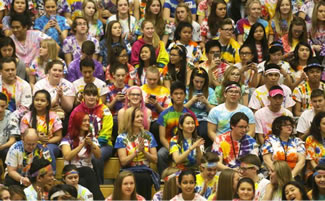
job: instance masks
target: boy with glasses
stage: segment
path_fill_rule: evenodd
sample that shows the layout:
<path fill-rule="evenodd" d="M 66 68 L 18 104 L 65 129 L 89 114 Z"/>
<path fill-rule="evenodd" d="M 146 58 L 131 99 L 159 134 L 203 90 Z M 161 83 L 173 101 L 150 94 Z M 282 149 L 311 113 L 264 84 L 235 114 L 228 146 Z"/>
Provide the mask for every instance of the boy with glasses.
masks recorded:
<path fill-rule="evenodd" d="M 252 138 L 255 134 L 255 120 L 253 112 L 247 107 L 243 105 L 239 104 L 239 102 L 241 95 L 241 89 L 240 85 L 236 82 L 230 82 L 225 86 L 224 93 L 225 99 L 225 103 L 219 105 L 210 110 L 208 117 L 208 134 L 211 140 L 214 141 L 218 135 L 225 133 L 231 130 L 230 121 L 230 117 L 234 114 L 238 112 L 243 112 L 249 119 L 248 123 L 249 123 L 247 132 Z"/>
<path fill-rule="evenodd" d="M 230 18 L 226 18 L 221 22 L 220 27 L 218 31 L 220 33 L 218 41 L 220 43 L 221 47 L 221 58 L 228 62 L 228 63 L 232 63 L 234 64 L 239 62 L 240 61 L 239 52 L 240 45 L 239 44 L 233 37 L 234 28 L 233 27 L 233 22 Z"/>
<path fill-rule="evenodd" d="M 248 135 L 247 133 L 249 126 L 249 118 L 242 112 L 238 112 L 232 115 L 230 120 L 231 130 L 222 134 L 217 136 L 214 141 L 212 148 L 212 152 L 216 152 L 221 160 L 218 163 L 218 168 L 221 170 L 229 168 L 235 168 L 239 167 L 240 163 L 239 158 L 240 158 L 248 154 L 253 154 L 257 156 L 259 151 L 258 149 L 258 145 L 255 140 L 255 139 Z"/>

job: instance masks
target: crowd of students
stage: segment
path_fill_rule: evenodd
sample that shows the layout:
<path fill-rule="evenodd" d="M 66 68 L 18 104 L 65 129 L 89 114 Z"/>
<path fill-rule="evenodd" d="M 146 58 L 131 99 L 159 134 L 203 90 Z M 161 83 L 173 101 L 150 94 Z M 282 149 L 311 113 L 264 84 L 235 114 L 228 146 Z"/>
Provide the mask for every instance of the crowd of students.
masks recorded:
<path fill-rule="evenodd" d="M 114 193 L 105 200 L 311 200 L 325 199 L 325 144 L 325 72 L 323 67 L 325 52 L 325 2 L 321 0 L 281 0 L 275 1 L 243 0 L 106 0 L 99 1 L 91 0 L 16 0 L 6 1 L 0 0 L 1 37 L 0 44 L 0 154 L 5 170 L 4 186 L 0 188 L 0 199 L 54 200 L 59 199 L 104 200 L 100 187 L 104 182 L 104 164 L 113 156 L 118 156 L 121 166 L 121 172 L 115 180 Z M 57 157 L 63 157 L 65 165 L 62 174 L 62 181 L 55 180 Z M 152 169 L 150 164 L 156 164 L 158 172 Z M 156 194 L 152 194 L 152 187 L 156 188 Z M 165 188 L 160 189 L 161 182 Z"/>

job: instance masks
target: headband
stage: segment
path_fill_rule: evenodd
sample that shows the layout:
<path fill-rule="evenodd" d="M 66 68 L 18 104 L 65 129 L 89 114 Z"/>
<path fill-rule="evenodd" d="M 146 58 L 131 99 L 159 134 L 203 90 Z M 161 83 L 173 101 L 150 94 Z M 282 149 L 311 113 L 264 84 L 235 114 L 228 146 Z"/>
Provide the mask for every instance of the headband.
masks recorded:
<path fill-rule="evenodd" d="M 32 177 L 34 177 L 44 175 L 51 170 L 52 170 L 51 164 L 47 165 L 47 166 L 42 168 L 30 175 Z"/>
<path fill-rule="evenodd" d="M 217 167 L 217 163 L 215 162 L 205 162 L 207 163 L 203 163 L 202 166 L 206 168 L 213 168 Z"/>
<path fill-rule="evenodd" d="M 307 65 L 307 68 L 315 67 L 324 68 L 318 63 L 311 63 Z"/>
<path fill-rule="evenodd" d="M 272 69 L 269 69 L 265 71 L 265 75 L 269 74 L 270 73 L 276 73 L 280 74 L 280 70 L 275 68 L 270 68 Z"/>
<path fill-rule="evenodd" d="M 180 175 L 181 171 L 178 171 L 170 175 L 165 177 L 164 180 L 166 182 L 170 179 Z"/>
<path fill-rule="evenodd" d="M 61 191 L 58 191 L 51 195 L 50 200 L 53 200 L 54 198 L 58 198 L 57 197 L 66 195 L 66 194 L 63 190 L 59 190 Z"/>
<path fill-rule="evenodd" d="M 73 170 L 66 172 L 64 175 L 64 177 L 69 175 L 72 174 L 79 174 L 79 172 L 75 170 Z"/>
<path fill-rule="evenodd" d="M 284 46 L 280 43 L 275 43 L 271 44 L 271 47 L 282 47 Z"/>
<path fill-rule="evenodd" d="M 325 170 L 317 170 L 313 175 L 314 177 L 318 175 L 325 175 Z"/>
<path fill-rule="evenodd" d="M 230 84 L 232 85 L 228 85 L 225 89 L 224 91 L 226 92 L 230 89 L 232 88 L 236 88 L 240 89 L 240 87 L 239 86 L 235 84 Z"/>

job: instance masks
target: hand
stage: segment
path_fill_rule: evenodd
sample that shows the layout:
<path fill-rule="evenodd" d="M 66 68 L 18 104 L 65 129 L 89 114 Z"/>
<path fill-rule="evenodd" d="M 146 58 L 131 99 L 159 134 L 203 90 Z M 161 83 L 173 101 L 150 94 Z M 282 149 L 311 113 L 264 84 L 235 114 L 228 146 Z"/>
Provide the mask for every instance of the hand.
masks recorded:
<path fill-rule="evenodd" d="M 39 133 L 39 139 L 43 144 L 47 144 L 49 140 L 48 136 L 43 133 Z"/>
<path fill-rule="evenodd" d="M 92 137 L 88 136 L 86 136 L 84 143 L 85 141 L 85 145 L 87 145 L 92 146 L 93 142 L 92 141 Z"/>
<path fill-rule="evenodd" d="M 58 86 L 56 89 L 58 97 L 62 97 L 63 95 L 63 90 L 62 86 Z"/>
<path fill-rule="evenodd" d="M 138 151 L 140 152 L 144 152 L 144 139 L 141 137 L 139 137 L 138 140 L 139 140 Z"/>
<path fill-rule="evenodd" d="M 248 65 L 248 68 L 257 73 L 258 72 L 257 65 L 254 63 L 252 63 Z"/>
<path fill-rule="evenodd" d="M 202 138 L 201 138 L 196 141 L 194 143 L 190 148 L 191 151 L 196 148 L 198 148 L 205 143 L 204 139 Z"/>
<path fill-rule="evenodd" d="M 198 101 L 199 101 L 205 104 L 206 105 L 210 103 L 208 102 L 207 98 L 203 95 L 198 97 Z"/>
<path fill-rule="evenodd" d="M 221 60 L 218 56 L 217 58 L 213 58 L 211 62 L 211 67 L 216 67 L 220 65 L 221 61 Z"/>
<path fill-rule="evenodd" d="M 117 94 L 115 97 L 116 101 L 124 101 L 125 99 L 125 95 L 121 93 Z"/>
<path fill-rule="evenodd" d="M 133 37 L 133 33 L 131 32 L 130 31 L 127 35 L 127 40 L 130 41 L 131 41 L 132 37 Z"/>
<path fill-rule="evenodd" d="M 147 99 L 147 103 L 154 106 L 158 103 L 156 99 L 151 97 L 148 97 Z"/>
<path fill-rule="evenodd" d="M 32 183 L 30 181 L 27 177 L 23 177 L 21 180 L 22 184 L 27 187 L 28 186 Z"/>
<path fill-rule="evenodd" d="M 83 95 L 80 91 L 77 95 L 77 102 L 81 103 L 83 99 Z"/>
<path fill-rule="evenodd" d="M 49 20 L 49 21 L 45 26 L 44 25 L 43 32 L 45 32 L 50 28 L 52 27 L 53 20 Z"/>
<path fill-rule="evenodd" d="M 299 79 L 301 80 L 299 81 L 307 81 L 308 79 L 308 78 L 305 72 L 302 72 L 302 73 Z"/>
<path fill-rule="evenodd" d="M 322 47 L 322 45 L 312 45 L 313 50 L 316 52 L 320 52 Z"/>

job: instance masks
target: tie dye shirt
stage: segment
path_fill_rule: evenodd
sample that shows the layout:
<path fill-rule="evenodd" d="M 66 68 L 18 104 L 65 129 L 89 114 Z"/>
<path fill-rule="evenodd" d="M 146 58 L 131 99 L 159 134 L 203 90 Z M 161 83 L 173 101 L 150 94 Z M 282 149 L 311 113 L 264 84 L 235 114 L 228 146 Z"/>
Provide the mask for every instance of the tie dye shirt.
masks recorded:
<path fill-rule="evenodd" d="M 174 107 L 172 106 L 168 108 L 161 113 L 160 114 L 158 118 L 157 123 L 161 126 L 165 127 L 166 131 L 166 135 L 165 136 L 168 141 L 170 141 L 171 138 L 176 135 L 178 126 L 178 121 L 180 116 L 184 113 L 191 113 L 195 118 L 196 124 L 198 127 L 198 122 L 196 118 L 194 113 L 190 110 L 184 107 L 183 108 L 182 112 L 179 112 L 175 111 Z"/>
<path fill-rule="evenodd" d="M 313 160 L 318 164 L 320 160 L 324 160 L 325 158 L 325 149 L 324 145 L 325 141 L 323 138 L 323 142 L 319 142 L 312 136 L 308 136 L 305 143 L 306 153 L 306 160 Z"/>
<path fill-rule="evenodd" d="M 220 159 L 222 159 L 224 165 L 225 165 L 231 168 L 239 167 L 240 163 L 239 158 L 240 158 L 248 154 L 253 154 L 257 156 L 258 156 L 258 145 L 255 140 L 255 139 L 248 135 L 244 135 L 240 141 L 232 140 L 231 136 L 231 132 L 228 132 L 217 136 L 212 146 L 212 152 L 214 152 L 218 153 Z"/>
<path fill-rule="evenodd" d="M 214 188 L 217 189 L 218 181 L 219 177 L 217 174 L 213 179 L 208 182 L 206 191 L 205 192 L 203 196 L 207 199 L 208 199 L 210 195 L 212 195 Z M 199 193 L 203 190 L 205 182 L 204 177 L 203 179 L 202 174 L 197 174 L 196 177 L 196 181 L 195 192 Z"/>
<path fill-rule="evenodd" d="M 280 160 L 285 161 L 288 163 L 289 167 L 293 169 L 298 161 L 298 153 L 305 155 L 305 147 L 304 142 L 299 138 L 295 137 L 289 138 L 288 142 L 281 141 L 280 138 L 274 135 L 270 135 L 269 137 L 262 146 L 261 149 L 262 155 L 270 154 L 272 155 L 272 159 L 273 161 Z"/>
<path fill-rule="evenodd" d="M 118 135 L 115 143 L 114 149 L 126 148 L 126 154 L 127 156 L 132 154 L 138 150 L 139 142 L 139 138 L 134 136 L 129 137 L 127 133 L 123 133 Z M 150 148 L 154 148 L 157 147 L 157 143 L 154 137 L 150 132 L 146 131 L 144 133 L 140 134 L 144 140 L 144 151 L 149 153 L 150 149 Z M 138 152 L 136 156 L 130 163 L 128 166 L 137 166 L 144 165 L 148 167 L 149 167 L 150 161 L 146 158 L 142 152 Z M 130 138 L 135 137 L 135 140 Z"/>
<path fill-rule="evenodd" d="M 173 136 L 170 141 L 169 152 L 170 155 L 178 151 L 179 154 L 181 154 L 185 152 L 190 149 L 190 147 L 195 143 L 191 140 L 193 139 L 183 139 L 182 145 L 177 143 L 178 137 L 179 136 Z M 178 169 L 183 170 L 189 168 L 194 169 L 192 168 L 197 169 L 198 165 L 197 157 L 197 153 L 196 149 L 193 149 L 188 155 L 185 160 L 184 159 L 182 163 L 176 165 Z"/>
<path fill-rule="evenodd" d="M 230 125 L 230 119 L 232 115 L 238 112 L 242 112 L 248 116 L 249 120 L 249 124 L 255 124 L 255 120 L 253 112 L 247 107 L 243 105 L 239 104 L 238 105 L 236 109 L 232 111 L 228 111 L 228 110 L 225 105 L 225 103 L 223 103 L 215 107 L 211 110 L 210 111 L 208 117 L 208 122 L 217 125 L 217 129 L 216 131 L 217 135 L 219 135 L 227 132 L 231 130 Z"/>
<path fill-rule="evenodd" d="M 37 114 L 37 124 L 36 129 L 38 133 L 42 133 L 49 137 L 50 140 L 52 138 L 54 133 L 59 130 L 62 129 L 62 123 L 58 115 L 54 112 L 49 111 L 49 121 L 48 126 L 49 124 L 48 133 L 47 130 L 46 115 L 38 116 Z M 20 125 L 21 133 L 24 133 L 26 129 L 31 128 L 32 128 L 32 119 L 31 112 L 28 112 L 28 113 L 24 115 L 21 121 Z"/>

